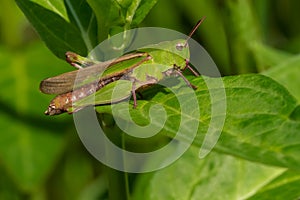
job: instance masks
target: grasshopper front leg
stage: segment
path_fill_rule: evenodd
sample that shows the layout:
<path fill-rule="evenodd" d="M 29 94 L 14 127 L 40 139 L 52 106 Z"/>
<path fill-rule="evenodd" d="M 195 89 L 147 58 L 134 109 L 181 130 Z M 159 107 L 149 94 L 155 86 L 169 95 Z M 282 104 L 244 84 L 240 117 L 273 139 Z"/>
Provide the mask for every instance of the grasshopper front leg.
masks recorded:
<path fill-rule="evenodd" d="M 135 80 L 132 85 L 132 89 L 131 92 L 133 97 L 134 103 L 133 108 L 135 109 L 137 106 L 137 101 L 136 94 L 135 89 L 136 91 L 136 87 Z"/>
<path fill-rule="evenodd" d="M 175 64 L 174 64 L 171 74 L 174 74 L 175 76 L 179 76 L 185 81 L 187 85 L 193 89 L 197 89 L 197 87 L 191 84 L 182 73 L 180 67 Z M 189 66 L 188 68 L 190 69 L 190 66 L 188 65 L 186 65 L 186 67 Z"/>
<path fill-rule="evenodd" d="M 157 79 L 154 78 L 150 76 L 147 76 L 147 80 L 146 82 L 142 82 L 137 79 L 133 77 L 130 77 L 130 79 L 132 83 L 132 87 L 131 91 L 134 103 L 133 108 L 135 109 L 137 106 L 137 98 L 136 91 L 142 88 L 145 88 L 158 82 Z"/>
<path fill-rule="evenodd" d="M 187 58 L 186 60 L 186 64 L 183 70 L 188 69 L 197 77 L 199 76 L 199 72 L 198 74 L 189 64 L 189 60 Z"/>

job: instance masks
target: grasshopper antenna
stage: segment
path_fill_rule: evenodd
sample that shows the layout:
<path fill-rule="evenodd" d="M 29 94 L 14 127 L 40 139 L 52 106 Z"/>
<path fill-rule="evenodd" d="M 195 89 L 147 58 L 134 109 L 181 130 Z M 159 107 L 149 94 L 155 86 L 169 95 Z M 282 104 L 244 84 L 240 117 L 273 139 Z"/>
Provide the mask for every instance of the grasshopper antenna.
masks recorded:
<path fill-rule="evenodd" d="M 206 16 L 205 16 L 201 18 L 196 24 L 193 28 L 189 35 L 188 36 L 184 44 L 179 44 L 175 47 L 179 50 L 183 50 L 182 49 L 187 47 L 189 39 L 190 39 L 195 32 L 206 18 Z M 189 64 L 189 60 L 186 59 L 186 65 L 184 69 L 188 68 L 195 76 L 199 76 L 199 75 L 196 71 L 191 68 Z"/>
<path fill-rule="evenodd" d="M 185 43 L 184 46 L 186 46 L 188 42 L 188 40 L 192 37 L 195 32 L 206 18 L 206 16 L 205 16 L 201 18 L 196 24 L 193 28 L 189 35 L 188 34 L 188 38 L 187 38 Z"/>

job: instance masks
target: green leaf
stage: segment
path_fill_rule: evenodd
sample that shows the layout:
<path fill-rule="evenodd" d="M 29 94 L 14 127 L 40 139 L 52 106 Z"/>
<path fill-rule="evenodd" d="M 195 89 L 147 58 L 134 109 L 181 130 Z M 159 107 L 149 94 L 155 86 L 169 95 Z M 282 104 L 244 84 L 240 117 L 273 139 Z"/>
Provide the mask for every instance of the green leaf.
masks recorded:
<path fill-rule="evenodd" d="M 65 0 L 65 1 L 69 15 L 68 15 L 72 24 L 76 25 L 80 32 L 88 51 L 89 52 L 98 44 L 97 41 L 97 24 L 96 17 L 86 0 Z"/>
<path fill-rule="evenodd" d="M 299 144 L 300 136 L 299 132 L 300 122 L 295 120 L 295 111 L 298 105 L 294 97 L 289 94 L 287 90 L 270 78 L 260 75 L 244 75 L 223 78 L 227 97 L 221 96 L 214 103 L 210 102 L 210 93 L 219 94 L 224 89 L 217 86 L 207 89 L 206 82 L 216 85 L 219 79 L 211 78 L 198 78 L 191 80 L 191 83 L 197 87 L 196 94 L 199 103 L 201 116 L 200 119 L 194 119 L 192 113 L 185 113 L 185 118 L 189 119 L 189 124 L 181 124 L 186 131 L 185 135 L 180 138 L 183 141 L 193 141 L 193 133 L 188 131 L 192 122 L 199 123 L 198 133 L 194 141 L 194 145 L 201 146 L 208 130 L 211 120 L 225 117 L 225 122 L 222 133 L 214 150 L 262 163 L 277 166 L 299 169 L 300 164 L 299 153 L 300 148 Z M 169 137 L 173 137 L 177 134 L 182 114 L 176 97 L 166 89 L 161 89 L 152 91 L 153 97 L 139 102 L 137 109 L 132 109 L 130 104 L 129 106 L 130 114 L 135 123 L 142 125 L 146 125 L 151 121 L 148 114 L 151 106 L 155 104 L 161 104 L 166 112 L 168 117 L 160 133 Z M 128 105 L 124 102 L 115 105 L 118 112 L 114 117 L 118 117 L 126 121 L 129 119 L 124 110 Z M 220 108 L 220 115 L 213 117 L 210 109 L 225 105 L 228 107 L 225 115 Z M 111 112 L 111 106 L 99 106 L 96 111 L 108 113 Z M 218 124 L 212 124 L 213 128 L 219 130 Z M 182 94 L 186 94 L 187 90 L 182 90 Z M 296 116 L 300 113 L 296 111 Z M 224 98 L 226 101 L 224 105 Z"/>
<path fill-rule="evenodd" d="M 64 153 L 64 157 L 62 158 L 63 162 L 60 162 L 56 169 L 55 173 L 51 176 L 51 180 L 49 181 L 48 188 L 50 188 L 53 193 L 51 196 L 52 199 L 77 199 L 80 194 L 81 194 L 94 178 L 93 170 L 93 165 L 92 160 L 89 154 L 87 154 L 79 139 L 74 137 L 73 140 L 69 144 Z M 72 139 L 70 137 L 67 139 Z M 105 181 L 105 179 L 101 181 Z"/>
<path fill-rule="evenodd" d="M 3 1 L 1 5 L 0 25 L 1 33 L 1 45 L 3 45 L 9 47 L 16 47 L 20 45 L 25 45 L 23 40 L 24 36 L 24 32 L 20 33 L 20 24 L 24 24 L 25 19 L 22 13 L 17 6 L 14 1 Z"/>
<path fill-rule="evenodd" d="M 57 56 L 63 59 L 65 52 L 72 51 L 82 55 L 87 55 L 98 43 L 98 41 L 102 41 L 111 35 L 131 28 L 141 22 L 156 2 L 156 0 L 146 1 L 134 0 L 136 1 L 122 1 L 104 0 L 100 1 L 90 0 L 87 1 L 83 0 L 78 1 L 74 0 L 58 1 L 53 1 L 37 0 L 33 1 L 27 0 L 16 0 L 18 5 L 39 34 L 42 39 L 50 50 Z"/>
<path fill-rule="evenodd" d="M 125 17 L 121 7 L 116 1 L 110 0 L 103 0 L 99 1 L 95 0 L 87 0 L 87 1 L 93 10 L 95 14 L 97 19 L 98 29 L 98 41 L 102 41 L 108 37 L 112 27 L 121 27 L 125 26 Z"/>
<path fill-rule="evenodd" d="M 300 147 L 298 142 L 300 122 L 292 120 L 290 116 L 298 106 L 294 97 L 289 94 L 287 90 L 277 83 L 266 77 L 258 75 L 244 75 L 246 76 L 226 77 L 223 80 L 225 84 L 227 99 L 227 107 L 226 122 L 224 126 L 222 134 L 216 147 L 217 151 L 225 152 L 228 154 L 238 156 L 250 160 L 271 165 L 286 167 L 294 169 L 299 169 L 300 158 L 296 155 L 299 153 Z"/>
<path fill-rule="evenodd" d="M 69 19 L 63 17 L 55 11 L 47 9 L 48 4 L 41 6 L 42 2 L 38 4 L 28 0 L 16 0 L 18 5 L 31 23 L 39 34 L 41 38 L 46 44 L 49 49 L 58 57 L 63 58 L 66 51 L 73 51 L 79 54 L 83 55 L 87 55 L 87 45 L 84 40 L 82 34 L 78 28 L 75 24 L 70 23 Z"/>
<path fill-rule="evenodd" d="M 22 197 L 16 186 L 12 181 L 11 178 L 5 169 L 1 168 L 3 167 L 1 163 L 0 168 L 1 177 L 0 182 L 0 199 L 8 199 L 8 200 L 12 199 L 19 200 L 17 199 L 22 199 Z"/>
<path fill-rule="evenodd" d="M 279 200 L 292 199 L 299 199 L 300 193 L 299 189 L 300 185 L 300 176 L 298 172 L 296 171 L 289 170 L 277 177 L 272 181 L 260 189 L 256 194 L 252 196 L 249 200 L 266 200 L 270 199 L 270 198 Z"/>
<path fill-rule="evenodd" d="M 158 0 L 141 0 L 134 15 L 132 22 L 133 26 L 136 26 L 141 23 L 150 11 L 152 7 L 156 4 Z"/>
<path fill-rule="evenodd" d="M 229 45 L 232 56 L 232 60 L 231 65 L 239 67 L 236 70 L 237 74 L 244 73 L 256 72 L 258 70 L 254 66 L 254 58 L 252 53 L 250 50 L 250 46 L 253 42 L 257 42 L 261 41 L 262 35 L 261 37 L 261 32 L 260 27 L 258 23 L 255 11 L 253 9 L 253 1 L 247 0 L 230 0 L 226 5 L 229 13 L 232 13 L 228 17 L 229 21 L 227 23 L 229 28 L 227 30 L 230 40 L 228 41 L 230 45 Z"/>
<path fill-rule="evenodd" d="M 202 200 L 211 199 L 233 199 L 247 199 L 253 195 L 258 190 L 278 176 L 286 170 L 278 168 L 274 168 L 262 165 L 220 154 L 212 153 L 204 159 L 198 159 L 198 148 L 190 148 L 180 159 L 168 167 L 156 172 L 140 175 L 135 188 L 134 187 L 133 199 L 144 199 L 148 200 L 161 199 L 167 200 L 170 199 L 204 199 Z"/>
<path fill-rule="evenodd" d="M 258 67 L 260 71 L 264 71 L 265 70 L 273 67 L 281 63 L 285 62 L 285 60 L 291 58 L 292 56 L 292 54 L 273 48 L 262 43 L 257 42 L 253 42 L 250 46 L 256 61 Z"/>
<path fill-rule="evenodd" d="M 103 0 L 99 1 L 95 0 L 86 0 L 90 5 L 94 11 L 96 15 L 98 23 L 98 35 L 99 41 L 102 41 L 108 37 L 122 31 L 124 31 L 136 26 L 143 20 L 158 0 Z"/>
<path fill-rule="evenodd" d="M 101 175 L 95 179 L 91 182 L 89 184 L 80 194 L 78 198 L 80 200 L 93 200 L 103 196 L 105 196 L 105 195 L 107 191 L 107 184 L 106 177 L 102 175 Z"/>
<path fill-rule="evenodd" d="M 266 75 L 272 78 L 277 81 L 288 89 L 292 95 L 294 95 L 297 99 L 299 103 L 300 101 L 300 91 L 299 89 L 300 81 L 299 77 L 300 73 L 300 56 L 296 55 L 288 59 L 284 59 L 281 63 L 275 66 L 271 69 L 263 73 Z"/>
<path fill-rule="evenodd" d="M 17 52 L 13 53 L 4 48 L 0 48 L 1 73 L 0 88 L 0 124 L 1 128 L 0 141 L 0 155 L 1 163 L 11 178 L 21 191 L 30 192 L 35 192 L 40 189 L 59 158 L 62 152 L 64 145 L 64 135 L 56 133 L 66 131 L 68 124 L 66 120 L 48 119 L 43 115 L 43 112 L 49 102 L 49 97 L 40 93 L 38 89 L 39 81 L 44 77 L 54 73 L 57 69 L 61 68 L 62 61 L 53 56 L 42 44 L 36 44 L 28 47 L 27 51 L 21 54 Z M 41 66 L 55 71 L 41 71 Z"/>
<path fill-rule="evenodd" d="M 39 90 L 39 82 L 46 77 L 55 75 L 67 70 L 72 69 L 67 63 L 58 59 L 49 52 L 46 47 L 40 43 L 38 44 L 29 46 L 27 51 L 23 53 L 12 53 L 3 48 L 0 48 L 0 59 L 2 67 L 1 70 L 2 77 L 0 81 L 1 102 L 8 106 L 3 106 L 4 108 L 9 106 L 8 110 L 13 109 L 16 114 L 35 116 L 43 116 L 43 112 L 49 101 L 49 96 L 42 95 Z M 43 102 L 42 106 L 36 106 L 42 102 Z"/>
<path fill-rule="evenodd" d="M 44 184 L 45 180 L 49 173 L 53 169 L 53 165 L 57 162 L 58 158 L 62 152 L 63 144 L 62 136 L 57 134 L 53 134 L 53 132 L 44 130 L 39 127 L 32 126 L 25 120 L 10 116 L 7 114 L 1 113 L 0 118 L 1 123 L 0 123 L 2 131 L 0 142 L 0 153 L 1 161 L 12 178 L 19 188 L 21 190 L 28 192 L 34 192 Z"/>
<path fill-rule="evenodd" d="M 50 0 L 31 0 L 31 2 L 35 3 L 53 12 L 54 12 L 59 15 L 63 18 L 67 20 L 68 20 L 68 17 L 66 9 L 64 3 L 64 1 Z"/>

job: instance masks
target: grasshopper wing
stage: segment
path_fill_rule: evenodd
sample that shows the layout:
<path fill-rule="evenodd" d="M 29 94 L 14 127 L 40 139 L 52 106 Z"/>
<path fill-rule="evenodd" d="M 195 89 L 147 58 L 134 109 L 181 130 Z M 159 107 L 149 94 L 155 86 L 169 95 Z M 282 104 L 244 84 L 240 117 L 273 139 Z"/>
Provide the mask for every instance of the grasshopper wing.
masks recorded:
<path fill-rule="evenodd" d="M 145 56 L 145 53 L 134 53 L 130 54 L 127 54 L 116 59 L 103 62 L 84 68 L 77 70 L 61 74 L 57 76 L 51 77 L 44 80 L 40 83 L 40 91 L 46 94 L 61 94 L 72 91 L 74 89 L 75 79 L 76 81 L 76 88 L 85 85 L 85 84 L 94 82 L 98 81 L 102 74 L 107 68 L 112 67 L 116 64 L 131 59 Z"/>
<path fill-rule="evenodd" d="M 78 83 L 82 82 L 86 82 L 88 80 L 96 79 L 95 75 L 96 76 L 102 73 L 111 63 L 104 62 L 89 67 L 61 74 L 57 76 L 51 77 L 44 80 L 40 83 L 40 91 L 46 94 L 60 94 L 68 92 L 73 90 L 75 82 L 75 79 Z"/>

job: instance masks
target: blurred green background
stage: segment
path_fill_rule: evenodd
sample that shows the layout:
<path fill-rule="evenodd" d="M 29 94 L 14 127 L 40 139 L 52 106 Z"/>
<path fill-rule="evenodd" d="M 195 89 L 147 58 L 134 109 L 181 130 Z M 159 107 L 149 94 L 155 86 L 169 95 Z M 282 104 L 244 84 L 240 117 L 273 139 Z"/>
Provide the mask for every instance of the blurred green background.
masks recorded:
<path fill-rule="evenodd" d="M 42 79 L 68 71 L 73 70 L 65 61 L 55 57 L 39 38 L 14 1 L 4 0 L 1 2 L 0 23 L 0 131 L 0 199 L 105 199 L 107 195 L 107 184 L 104 175 L 105 169 L 102 165 L 89 155 L 79 140 L 72 122 L 72 116 L 66 114 L 55 117 L 45 116 L 43 113 L 52 97 L 39 92 L 39 83 Z M 256 0 L 250 1 L 194 0 L 190 1 L 174 0 L 160 0 L 140 26 L 155 26 L 173 29 L 188 34 L 195 23 L 203 16 L 207 16 L 206 20 L 193 38 L 202 44 L 213 58 L 223 75 L 230 75 L 246 73 L 259 73 L 278 65 L 286 59 L 298 54 L 300 49 L 300 27 L 299 23 L 300 15 L 300 0 Z M 289 87 L 293 94 L 299 99 L 299 90 L 297 85 Z"/>

